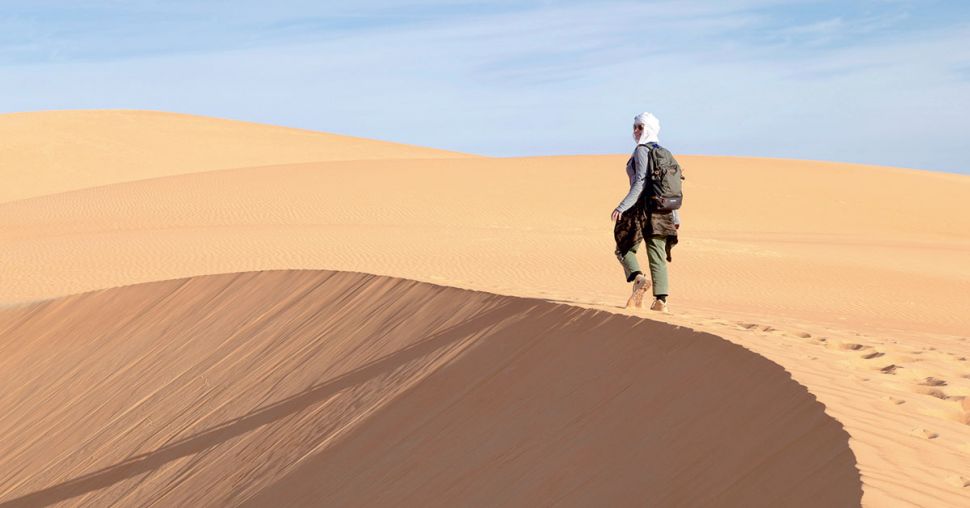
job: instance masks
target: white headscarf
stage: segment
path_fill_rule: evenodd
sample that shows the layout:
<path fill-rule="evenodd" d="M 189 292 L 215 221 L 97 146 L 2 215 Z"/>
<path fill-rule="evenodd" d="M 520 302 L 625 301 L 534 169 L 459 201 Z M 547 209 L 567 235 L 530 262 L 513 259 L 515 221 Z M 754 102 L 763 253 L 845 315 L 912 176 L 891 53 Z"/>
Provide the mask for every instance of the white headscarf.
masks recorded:
<path fill-rule="evenodd" d="M 648 112 L 644 112 L 636 116 L 634 120 L 634 125 L 643 125 L 643 129 L 638 139 L 634 133 L 634 138 L 638 145 L 652 142 L 659 143 L 660 122 L 655 116 Z"/>

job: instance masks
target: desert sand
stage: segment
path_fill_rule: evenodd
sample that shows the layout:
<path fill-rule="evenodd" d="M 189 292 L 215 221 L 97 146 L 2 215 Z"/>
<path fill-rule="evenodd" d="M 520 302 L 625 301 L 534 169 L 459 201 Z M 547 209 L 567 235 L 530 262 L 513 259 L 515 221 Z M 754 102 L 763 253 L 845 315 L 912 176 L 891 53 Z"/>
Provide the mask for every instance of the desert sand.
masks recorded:
<path fill-rule="evenodd" d="M 671 315 L 621 309 L 629 290 L 613 252 L 611 210 L 627 191 L 622 156 L 495 158 L 164 112 L 70 112 L 0 114 L 0 131 L 17 142 L 0 152 L 0 175 L 9 183 L 0 194 L 0 375 L 7 389 L 0 409 L 0 505 L 37 502 L 259 503 L 289 494 L 295 502 L 325 497 L 349 504 L 401 499 L 417 505 L 486 502 L 490 495 L 510 504 L 660 499 L 666 504 L 698 505 L 714 501 L 812 506 L 826 495 L 830 506 L 961 506 L 970 502 L 970 399 L 970 177 L 915 170 L 811 161 L 678 155 L 687 176 L 680 245 L 673 250 Z M 461 330 L 445 343 L 434 339 L 449 323 Z M 764 441 L 737 451 L 751 431 Z"/>
<path fill-rule="evenodd" d="M 12 113 L 0 115 L 0 167 L 5 184 L 0 189 L 0 202 L 118 182 L 227 168 L 313 161 L 349 160 L 373 160 L 393 158 L 473 157 L 461 153 L 305 130 L 212 118 L 201 121 L 196 116 L 163 112 L 118 110 L 92 111 Z"/>
<path fill-rule="evenodd" d="M 575 506 L 640 504 L 645 498 L 664 505 L 798 506 L 813 500 L 840 507 L 857 501 L 862 489 L 846 432 L 807 391 L 774 362 L 715 336 L 667 324 L 541 301 L 437 286 L 419 282 L 346 272 L 283 271 L 215 275 L 137 285 L 63 298 L 9 314 L 4 321 L 3 383 L 21 388 L 3 394 L 2 435 L 22 437 L 1 441 L 5 467 L 18 473 L 2 483 L 4 506 L 70 503 L 185 506 L 237 505 L 266 506 L 434 506 L 566 504 Z"/>

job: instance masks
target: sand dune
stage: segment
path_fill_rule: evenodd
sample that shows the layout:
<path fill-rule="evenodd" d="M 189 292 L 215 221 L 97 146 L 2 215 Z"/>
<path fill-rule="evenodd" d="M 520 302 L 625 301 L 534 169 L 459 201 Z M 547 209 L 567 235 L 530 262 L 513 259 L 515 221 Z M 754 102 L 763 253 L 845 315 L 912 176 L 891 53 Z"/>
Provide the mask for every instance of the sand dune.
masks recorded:
<path fill-rule="evenodd" d="M 5 252 L 0 270 L 8 276 L 0 290 L 0 302 L 11 303 L 139 282 L 203 274 L 262 269 L 313 268 L 369 272 L 523 296 L 540 296 L 599 305 L 622 301 L 626 285 L 614 256 L 609 212 L 623 194 L 621 157 L 541 157 L 501 159 L 361 161 L 329 162 L 216 171 L 118 184 L 0 205 L 0 244 Z M 867 167 L 711 157 L 683 157 L 688 173 L 691 205 L 684 210 L 684 245 L 675 252 L 674 298 L 681 308 L 741 311 L 868 328 L 959 334 L 970 330 L 965 294 L 970 294 L 970 219 L 949 213 L 970 199 L 970 177 L 899 170 L 883 172 Z M 729 195 L 760 184 L 777 190 L 737 206 Z M 844 184 L 858 189 L 850 202 L 819 206 L 818 195 L 837 195 Z M 932 203 L 920 214 L 900 213 L 897 203 L 910 197 Z"/>
<path fill-rule="evenodd" d="M 0 202 L 125 181 L 214 169 L 324 160 L 366 160 L 396 158 L 471 157 L 460 153 L 333 134 L 192 115 L 150 111 L 108 110 L 77 110 L 0 114 L 0 178 L 5 183 L 0 188 Z"/>
<path fill-rule="evenodd" d="M 713 335 L 594 310 L 361 274 L 309 270 L 216 275 L 144 284 L 67 297 L 0 314 L 2 385 L 19 387 L 0 394 L 0 453 L 6 473 L 0 480 L 0 507 L 65 503 L 190 506 L 234 504 L 273 506 L 300 504 L 441 506 L 476 505 L 531 506 L 552 502 L 573 506 L 634 504 L 768 506 L 857 506 L 862 489 L 845 431 L 809 393 L 776 364 Z"/>
<path fill-rule="evenodd" d="M 255 147 L 263 129 L 273 130 L 277 146 L 311 146 L 322 156 L 315 162 L 298 163 L 255 148 L 251 168 L 219 145 L 165 157 L 200 162 L 190 171 L 176 171 L 136 150 L 101 167 L 92 162 L 67 191 L 37 179 L 35 196 L 0 203 L 0 303 L 13 313 L 25 312 L 33 301 L 146 282 L 251 270 L 320 269 L 370 273 L 504 295 L 540 299 L 619 314 L 628 289 L 614 256 L 608 213 L 625 192 L 624 156 L 477 158 L 438 152 L 444 159 L 411 158 L 390 144 L 384 160 L 367 160 L 340 138 L 301 142 L 302 132 L 250 125 Z M 970 290 L 970 177 L 847 164 L 726 157 L 679 156 L 688 177 L 681 246 L 674 250 L 672 316 L 637 315 L 714 334 L 781 365 L 844 425 L 861 475 L 864 506 L 965 506 L 970 498 L 970 317 L 967 296 Z M 48 478 L 30 473 L 32 489 L 16 490 L 18 496 L 45 489 L 123 461 L 126 457 L 109 456 Z M 295 471 L 274 477 L 287 491 L 311 493 Z M 140 158 L 155 169 L 124 179 L 116 172 Z M 44 326 L 57 327 L 62 304 L 49 303 Z M 200 415 L 186 415 L 182 423 L 200 431 L 226 419 L 193 423 Z M 102 366 L 140 371 L 143 364 L 105 361 Z M 272 386 L 258 385 L 266 404 L 279 399 Z M 165 447 L 146 434 L 143 452 Z M 38 161 L 35 151 L 20 155 L 24 168 Z M 138 115 L 146 133 L 166 132 Z M 341 450 L 365 452 L 353 438 Z M 177 128 L 158 138 L 179 140 L 183 133 Z M 224 126 L 229 137 L 242 128 L 231 121 Z M 58 411 L 58 405 L 44 403 L 35 411 Z M 0 416 L 0 429 L 19 422 Z M 268 314 L 263 326 L 277 326 Z M 96 375 L 100 367 L 82 370 Z"/>

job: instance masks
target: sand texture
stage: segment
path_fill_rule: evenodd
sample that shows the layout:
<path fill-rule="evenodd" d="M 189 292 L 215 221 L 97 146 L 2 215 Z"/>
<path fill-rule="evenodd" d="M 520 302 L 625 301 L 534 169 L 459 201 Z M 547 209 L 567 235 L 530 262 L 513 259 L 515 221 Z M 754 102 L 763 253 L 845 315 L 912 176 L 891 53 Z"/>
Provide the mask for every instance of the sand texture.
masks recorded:
<path fill-rule="evenodd" d="M 861 486 L 846 432 L 808 392 L 775 363 L 716 336 L 666 324 L 589 309 L 364 274 L 318 271 L 280 271 L 205 276 L 110 289 L 39 304 L 3 316 L 3 383 L 23 388 L 3 394 L 1 434 L 35 438 L 2 440 L 5 466 L 18 473 L 0 481 L 3 507 L 57 503 L 189 506 L 240 504 L 256 506 L 443 506 L 630 505 L 647 499 L 665 506 L 702 506 L 717 502 L 740 506 L 847 506 L 858 502 Z"/>
<path fill-rule="evenodd" d="M 716 499 L 751 506 L 759 483 L 767 506 L 809 504 L 819 481 L 833 485 L 830 507 L 859 504 L 867 506 L 964 506 L 970 503 L 970 192 L 970 177 L 924 171 L 811 161 L 678 155 L 686 174 L 682 235 L 671 265 L 671 315 L 621 309 L 629 290 L 615 256 L 609 214 L 626 192 L 625 155 L 491 158 L 291 129 L 153 112 L 49 112 L 0 115 L 0 130 L 18 140 L 19 151 L 0 150 L 1 168 L 16 184 L 0 190 L 0 372 L 8 392 L 0 402 L 0 471 L 0 503 L 21 500 L 268 503 L 287 494 L 296 502 L 327 498 L 347 503 L 486 504 L 489 498 L 524 505 L 556 501 L 582 505 L 662 498 L 662 505 L 703 505 Z M 707 461 L 701 452 L 712 446 L 740 447 L 752 428 L 767 441 Z M 434 341 L 446 322 L 463 329 L 446 344 Z M 773 476 L 732 477 L 747 466 Z M 805 446 L 819 455 L 792 463 Z M 300 316 L 280 317 L 283 308 L 302 308 Z M 226 480 L 205 492 L 198 482 Z M 203 133 L 219 142 L 192 144 Z"/>
<path fill-rule="evenodd" d="M 0 202 L 112 183 L 216 169 L 296 162 L 334 160 L 376 160 L 388 158 L 470 157 L 460 153 L 305 130 L 190 115 L 150 111 L 106 110 L 79 110 L 1 114 L 0 119 L 0 175 L 4 183 L 0 188 Z"/>

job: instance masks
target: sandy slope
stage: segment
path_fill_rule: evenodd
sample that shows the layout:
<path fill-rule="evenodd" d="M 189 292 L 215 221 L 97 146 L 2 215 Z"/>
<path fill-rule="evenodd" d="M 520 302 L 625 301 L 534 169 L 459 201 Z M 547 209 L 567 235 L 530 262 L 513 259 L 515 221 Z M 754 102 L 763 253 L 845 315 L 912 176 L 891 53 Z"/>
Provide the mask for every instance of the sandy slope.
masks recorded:
<path fill-rule="evenodd" d="M 109 110 L 76 110 L 0 114 L 0 202 L 99 185 L 203 170 L 308 161 L 401 158 L 470 157 L 460 153 L 311 131 L 191 115 L 151 111 Z"/>
<path fill-rule="evenodd" d="M 365 271 L 506 293 L 608 305 L 621 300 L 626 287 L 614 255 L 609 213 L 623 194 L 622 158 L 606 156 L 444 160 L 343 161 L 208 172 L 113 185 L 0 205 L 0 240 L 4 249 L 0 303 L 34 299 L 129 283 L 207 273 L 298 267 Z M 690 206 L 684 210 L 684 244 L 675 251 L 674 299 L 680 307 L 747 311 L 847 325 L 959 334 L 970 330 L 964 295 L 970 294 L 970 217 L 953 214 L 970 199 L 970 178 L 921 172 L 768 160 L 698 157 L 682 157 L 688 170 Z M 852 200 L 821 206 L 816 196 L 840 195 L 843 185 L 858 189 Z M 907 196 L 924 201 L 936 196 L 919 214 L 897 210 Z M 738 204 L 728 196 L 759 185 L 773 189 Z"/>
<path fill-rule="evenodd" d="M 58 502 L 126 505 L 207 506 L 243 503 L 254 506 L 442 506 L 631 505 L 647 500 L 662 506 L 849 506 L 858 504 L 862 487 L 845 431 L 808 392 L 775 363 L 713 335 L 595 310 L 362 274 L 309 271 L 284 271 L 218 275 L 144 284 L 73 296 L 0 315 L 0 381 L 16 388 L 0 395 L 0 457 L 7 474 L 0 477 L 0 507 L 33 506 Z"/>
<path fill-rule="evenodd" d="M 861 471 L 865 505 L 962 506 L 970 499 L 970 363 L 968 298 L 970 288 L 970 178 L 910 170 L 783 160 L 682 156 L 688 177 L 682 245 L 674 251 L 672 303 L 676 312 L 663 320 L 720 335 L 781 365 L 825 404 L 827 412 L 844 424 Z M 628 289 L 615 260 L 608 214 L 624 193 L 623 156 L 490 159 L 331 161 L 175 175 L 0 203 L 0 302 L 14 303 L 127 284 L 205 274 L 270 269 L 305 268 L 360 271 L 510 295 L 536 297 L 620 313 Z M 903 205 L 919 201 L 919 211 Z"/>

